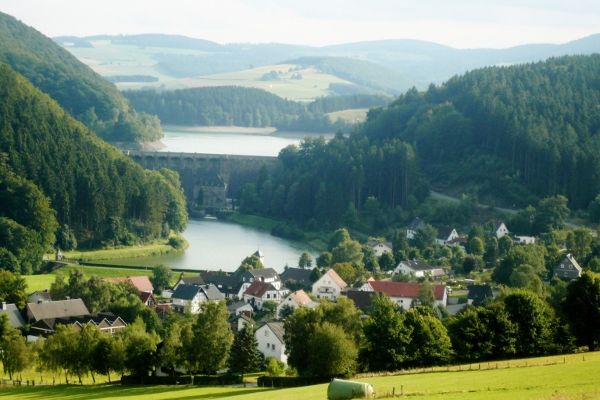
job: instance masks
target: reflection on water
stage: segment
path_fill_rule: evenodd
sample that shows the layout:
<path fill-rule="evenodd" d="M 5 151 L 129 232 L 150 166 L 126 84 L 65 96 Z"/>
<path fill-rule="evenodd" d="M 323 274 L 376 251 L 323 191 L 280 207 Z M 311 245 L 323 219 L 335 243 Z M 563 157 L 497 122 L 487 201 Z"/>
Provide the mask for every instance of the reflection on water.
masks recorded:
<path fill-rule="evenodd" d="M 164 138 L 161 140 L 166 147 L 159 151 L 215 154 L 249 155 L 264 156 L 277 156 L 281 149 L 289 145 L 294 144 L 299 145 L 303 135 L 281 137 L 281 136 L 250 134 L 230 132 L 226 133 L 220 132 L 200 132 L 202 131 L 191 132 L 181 131 L 170 128 L 164 131 Z"/>
<path fill-rule="evenodd" d="M 245 257 L 259 249 L 264 253 L 266 266 L 271 267 L 281 272 L 285 266 L 296 266 L 301 253 L 308 250 L 308 246 L 272 236 L 267 232 L 261 231 L 253 228 L 216 220 L 190 220 L 187 229 L 183 234 L 191 246 L 182 254 L 170 254 L 159 256 L 112 260 L 105 262 L 126 265 L 153 266 L 157 264 L 165 264 L 172 268 L 235 271 Z"/>

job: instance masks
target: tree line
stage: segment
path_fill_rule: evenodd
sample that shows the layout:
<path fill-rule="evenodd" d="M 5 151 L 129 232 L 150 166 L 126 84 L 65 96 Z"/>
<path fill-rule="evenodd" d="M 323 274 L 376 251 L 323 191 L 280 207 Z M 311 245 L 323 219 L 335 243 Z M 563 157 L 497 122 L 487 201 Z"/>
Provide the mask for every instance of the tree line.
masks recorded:
<path fill-rule="evenodd" d="M 187 211 L 178 175 L 170 170 L 151 171 L 143 169 L 119 151 L 96 137 L 92 132 L 67 114 L 54 102 L 5 65 L 0 65 L 0 153 L 4 154 L 0 163 L 0 175 L 2 183 L 2 195 L 7 204 L 14 204 L 15 208 L 3 207 L 0 211 L 2 222 L 0 248 L 7 250 L 23 264 L 22 270 L 27 273 L 38 268 L 41 258 L 32 263 L 24 253 L 45 251 L 55 244 L 56 233 L 62 242 L 77 243 L 86 246 L 129 244 L 168 235 L 170 230 L 182 231 L 187 222 Z"/>
<path fill-rule="evenodd" d="M 165 91 L 159 91 L 151 89 L 126 91 L 124 94 L 137 110 L 160 116 L 161 121 L 166 124 L 185 125 L 234 125 L 250 127 L 275 127 L 280 130 L 314 132 L 330 132 L 350 129 L 350 125 L 340 120 L 332 122 L 326 113 L 352 108 L 367 108 L 385 105 L 390 101 L 388 97 L 373 95 L 334 96 L 320 98 L 308 104 L 287 100 L 261 89 L 229 86 L 225 87 L 206 87 Z"/>

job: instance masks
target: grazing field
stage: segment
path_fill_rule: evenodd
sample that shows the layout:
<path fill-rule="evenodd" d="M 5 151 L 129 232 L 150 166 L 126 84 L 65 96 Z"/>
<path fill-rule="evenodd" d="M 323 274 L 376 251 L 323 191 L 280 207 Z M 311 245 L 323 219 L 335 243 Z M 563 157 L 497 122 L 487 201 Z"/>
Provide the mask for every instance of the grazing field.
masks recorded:
<path fill-rule="evenodd" d="M 600 352 L 572 355 L 507 361 L 499 362 L 435 368 L 432 372 L 427 372 L 389 376 L 356 378 L 374 385 L 377 398 L 392 398 L 392 392 L 397 396 L 402 394 L 413 399 L 464 399 L 468 400 L 491 399 L 537 399 L 548 400 L 593 399 L 600 398 Z M 216 399 L 259 400 L 267 398 L 282 400 L 322 400 L 326 398 L 327 384 L 299 388 L 285 389 L 217 387 L 161 386 L 122 386 L 118 385 L 25 387 L 17 388 L 9 387 L 0 390 L 0 398 L 8 398 L 17 400 L 52 399 L 117 399 L 121 398 L 150 400 L 157 399 Z"/>
<path fill-rule="evenodd" d="M 365 122 L 368 110 L 369 109 L 363 108 L 361 109 L 349 109 L 332 112 L 327 114 L 329 118 L 332 122 L 336 122 L 339 118 L 340 119 L 346 122 L 355 124 L 356 123 L 360 123 Z"/>

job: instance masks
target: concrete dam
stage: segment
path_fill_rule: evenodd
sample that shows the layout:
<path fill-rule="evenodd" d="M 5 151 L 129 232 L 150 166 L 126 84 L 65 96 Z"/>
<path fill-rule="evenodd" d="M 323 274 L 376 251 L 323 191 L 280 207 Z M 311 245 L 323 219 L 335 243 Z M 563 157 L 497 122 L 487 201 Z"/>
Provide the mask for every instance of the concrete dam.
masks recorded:
<path fill-rule="evenodd" d="M 256 182 L 260 171 L 263 166 L 270 170 L 276 167 L 279 161 L 277 157 L 259 156 L 250 156 L 219 154 L 185 153 L 139 151 L 129 150 L 124 152 L 144 168 L 157 170 L 163 168 L 168 168 L 178 172 L 180 177 L 190 210 L 204 210 L 210 212 L 226 208 L 228 198 L 234 197 L 245 184 Z"/>

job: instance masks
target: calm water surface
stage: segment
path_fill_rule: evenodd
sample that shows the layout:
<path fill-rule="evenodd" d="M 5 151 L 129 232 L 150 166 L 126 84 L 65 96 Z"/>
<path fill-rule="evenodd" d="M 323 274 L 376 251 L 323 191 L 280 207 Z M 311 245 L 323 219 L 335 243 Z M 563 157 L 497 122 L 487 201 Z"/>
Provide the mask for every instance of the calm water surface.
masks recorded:
<path fill-rule="evenodd" d="M 191 132 L 169 128 L 165 128 L 164 133 L 164 137 L 161 141 L 166 147 L 159 151 L 216 154 L 248 155 L 267 156 L 277 156 L 282 148 L 292 144 L 298 145 L 301 141 L 304 135 L 300 133 L 296 135 L 277 136 L 277 134 L 271 135 L 249 134 L 249 133 L 197 131 Z"/>
<path fill-rule="evenodd" d="M 281 272 L 286 264 L 290 266 L 296 266 L 299 258 L 303 251 L 309 251 L 308 246 L 272 236 L 267 232 L 248 227 L 226 222 L 214 220 L 190 220 L 187 229 L 183 234 L 191 246 L 182 254 L 170 254 L 161 256 L 111 260 L 110 263 L 125 265 L 152 266 L 159 264 L 165 264 L 173 268 L 186 269 L 193 269 L 235 271 L 245 257 L 259 249 L 264 253 L 266 266 L 271 267 Z"/>

